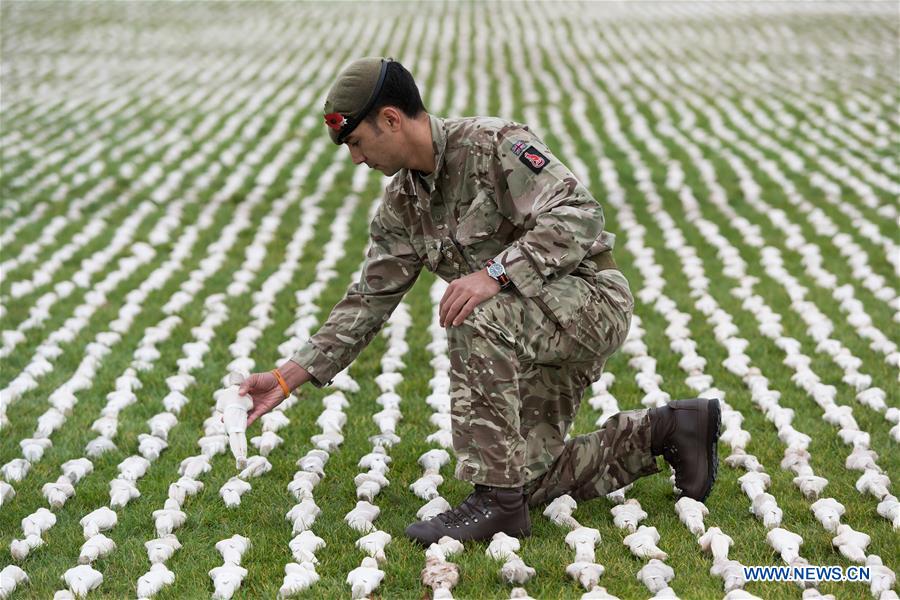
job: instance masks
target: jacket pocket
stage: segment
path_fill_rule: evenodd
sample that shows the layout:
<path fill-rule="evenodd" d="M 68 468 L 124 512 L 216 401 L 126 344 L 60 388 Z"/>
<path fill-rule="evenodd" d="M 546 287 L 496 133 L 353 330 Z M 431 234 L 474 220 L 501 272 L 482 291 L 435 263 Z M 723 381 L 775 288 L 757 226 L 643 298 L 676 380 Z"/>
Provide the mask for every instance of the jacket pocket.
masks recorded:
<path fill-rule="evenodd" d="M 567 275 L 554 282 L 545 284 L 533 299 L 549 319 L 565 330 L 569 329 L 575 322 L 592 299 L 593 290 L 586 280 L 576 276 Z"/>
<path fill-rule="evenodd" d="M 486 190 L 482 189 L 476 195 L 472 202 L 464 213 L 460 215 L 457 225 L 456 238 L 460 244 L 465 246 L 489 239 L 497 233 L 500 227 L 502 217 L 492 195 Z"/>

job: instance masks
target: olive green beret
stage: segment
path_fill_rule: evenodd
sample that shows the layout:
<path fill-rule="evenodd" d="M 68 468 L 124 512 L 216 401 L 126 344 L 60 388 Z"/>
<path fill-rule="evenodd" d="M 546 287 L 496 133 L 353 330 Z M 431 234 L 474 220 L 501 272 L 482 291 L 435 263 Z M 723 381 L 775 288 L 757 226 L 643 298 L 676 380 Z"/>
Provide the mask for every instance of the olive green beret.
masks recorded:
<path fill-rule="evenodd" d="M 367 115 L 375 103 L 383 85 L 388 63 L 393 62 L 391 58 L 368 57 L 354 61 L 341 72 L 333 84 L 327 96 L 324 107 L 325 119 L 331 138 L 335 144 L 342 144 L 346 136 L 350 134 Z"/>

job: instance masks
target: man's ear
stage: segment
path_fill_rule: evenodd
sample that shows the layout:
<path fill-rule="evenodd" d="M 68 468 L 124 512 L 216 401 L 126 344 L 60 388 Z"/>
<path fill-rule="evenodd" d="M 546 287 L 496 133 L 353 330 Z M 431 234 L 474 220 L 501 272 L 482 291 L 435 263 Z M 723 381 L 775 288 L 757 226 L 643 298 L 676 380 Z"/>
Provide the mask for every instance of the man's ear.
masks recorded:
<path fill-rule="evenodd" d="M 393 132 L 397 132 L 401 127 L 402 116 L 399 110 L 390 106 L 382 107 L 382 116 L 387 125 L 388 129 Z"/>

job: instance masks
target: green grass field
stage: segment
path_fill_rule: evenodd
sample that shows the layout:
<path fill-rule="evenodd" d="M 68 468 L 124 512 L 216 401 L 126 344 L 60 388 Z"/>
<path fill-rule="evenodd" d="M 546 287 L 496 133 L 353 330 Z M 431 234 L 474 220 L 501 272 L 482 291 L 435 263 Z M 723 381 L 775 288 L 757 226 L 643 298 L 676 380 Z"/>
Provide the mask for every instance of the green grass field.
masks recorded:
<path fill-rule="evenodd" d="M 109 484 L 163 405 L 186 348 L 209 323 L 213 332 L 164 451 L 135 484 L 141 495 L 116 511 L 119 524 L 105 533 L 117 548 L 91 565 L 104 576 L 91 598 L 135 598 L 137 580 L 151 567 L 143 543 L 157 537 L 152 512 L 162 508 L 183 459 L 199 454 L 198 442 L 242 328 L 259 327 L 250 355 L 259 371 L 278 365 L 302 300 L 312 297 L 318 324 L 346 291 L 367 247 L 369 215 L 387 181 L 354 167 L 347 152 L 328 141 L 320 110 L 333 76 L 358 56 L 391 55 L 412 70 L 430 113 L 451 116 L 491 114 L 528 124 L 594 193 L 616 238 L 615 258 L 632 285 L 645 343 L 663 391 L 676 398 L 697 396 L 687 377 L 705 373 L 752 437 L 745 445 L 771 477 L 770 492 L 783 512 L 782 527 L 803 536 L 800 555 L 814 565 L 853 565 L 836 548 L 782 462 L 787 445 L 750 390 L 753 374 L 764 375 L 782 407 L 795 411 L 791 427 L 808 436 L 809 466 L 829 483 L 821 493 L 845 505 L 842 522 L 872 537 L 865 554 L 880 556 L 890 570 L 900 567 L 900 536 L 878 511 L 879 498 L 854 487 L 863 472 L 844 466 L 854 447 L 841 440 L 840 429 L 863 431 L 893 494 L 900 471 L 900 368 L 898 98 L 898 24 L 895 4 L 604 3 L 2 3 L 2 66 L 0 208 L 0 407 L 0 466 L 14 464 L 62 389 L 86 373 L 89 379 L 44 451 L 20 482 L 0 472 L 16 494 L 0 503 L 0 567 L 15 563 L 29 575 L 12 598 L 48 598 L 66 586 L 62 574 L 79 563 L 83 516 L 110 503 Z M 270 453 L 271 471 L 253 479 L 239 507 L 226 508 L 217 491 L 236 473 L 229 453 L 214 456 L 201 493 L 184 501 L 185 524 L 173 531 L 183 546 L 166 563 L 176 577 L 156 598 L 204 598 L 214 593 L 208 571 L 222 563 L 215 542 L 240 533 L 253 542 L 241 562 L 248 572 L 234 598 L 275 598 L 291 556 L 292 529 L 284 514 L 297 502 L 286 487 L 309 449 L 328 390 L 305 387 L 285 414 L 284 443 Z M 374 525 L 392 535 L 375 598 L 431 598 L 419 579 L 425 553 L 402 536 L 424 502 L 408 489 L 423 472 L 416 459 L 431 447 L 431 334 L 433 276 L 425 271 L 405 300 L 412 319 L 398 392 L 403 401 L 387 486 L 372 500 L 382 511 Z M 371 450 L 386 337 L 379 335 L 348 370 L 361 389 L 350 393 L 343 444 L 332 452 L 313 496 L 321 511 L 311 529 L 328 544 L 317 552 L 319 581 L 300 598 L 349 598 L 346 576 L 365 557 L 343 516 L 356 505 L 357 461 Z M 98 435 L 91 429 L 139 349 L 171 314 L 179 317 L 154 346 L 160 353 L 138 374 L 137 402 L 119 411 L 114 449 L 99 456 L 28 557 L 14 560 L 9 544 L 25 537 L 20 522 L 48 503 L 41 490 Z M 639 481 L 626 495 L 639 500 L 675 574 L 669 585 L 679 598 L 722 598 L 723 581 L 709 573 L 713 563 L 675 513 L 672 487 L 665 472 Z M 737 478 L 745 473 L 722 462 L 705 521 L 734 538 L 728 557 L 745 565 L 782 565 Z M 533 598 L 578 598 L 586 591 L 565 575 L 573 556 L 563 529 L 533 510 L 533 533 L 518 553 L 537 573 L 524 587 Z M 581 503 L 573 516 L 601 533 L 595 560 L 607 569 L 599 584 L 618 598 L 652 597 L 635 575 L 646 562 L 629 554 L 605 498 Z M 509 598 L 511 592 L 482 543 L 471 543 L 452 559 L 460 568 L 456 598 Z M 622 351 L 606 365 L 616 379 L 609 389 L 622 411 L 644 407 L 639 353 Z M 682 322 L 706 367 L 689 374 L 672 343 Z M 790 583 L 747 582 L 745 591 L 761 598 L 801 598 L 802 588 Z M 851 408 L 856 428 L 825 421 L 821 385 L 834 387 L 834 404 Z M 872 597 L 867 583 L 827 581 L 815 589 L 839 599 Z M 571 435 L 593 431 L 598 417 L 588 390 Z M 438 491 L 454 506 L 471 488 L 452 478 L 452 462 Z M 210 322 L 208 299 L 218 296 L 224 317 Z M 872 389 L 882 390 L 884 406 L 856 397 Z M 749 373 L 725 360 L 746 353 Z M 747 340 L 741 353 L 724 340 Z M 721 441 L 721 460 L 733 451 Z"/>

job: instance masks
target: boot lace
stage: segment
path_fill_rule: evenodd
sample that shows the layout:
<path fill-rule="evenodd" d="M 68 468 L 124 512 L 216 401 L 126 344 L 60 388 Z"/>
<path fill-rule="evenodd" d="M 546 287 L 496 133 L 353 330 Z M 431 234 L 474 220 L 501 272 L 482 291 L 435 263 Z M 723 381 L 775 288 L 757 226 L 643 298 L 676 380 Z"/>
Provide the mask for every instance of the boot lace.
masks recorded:
<path fill-rule="evenodd" d="M 455 526 L 463 525 L 470 521 L 477 521 L 479 517 L 487 517 L 486 505 L 491 501 L 486 496 L 476 491 L 470 494 L 460 505 L 435 517 L 442 523 L 448 526 L 454 525 Z"/>

